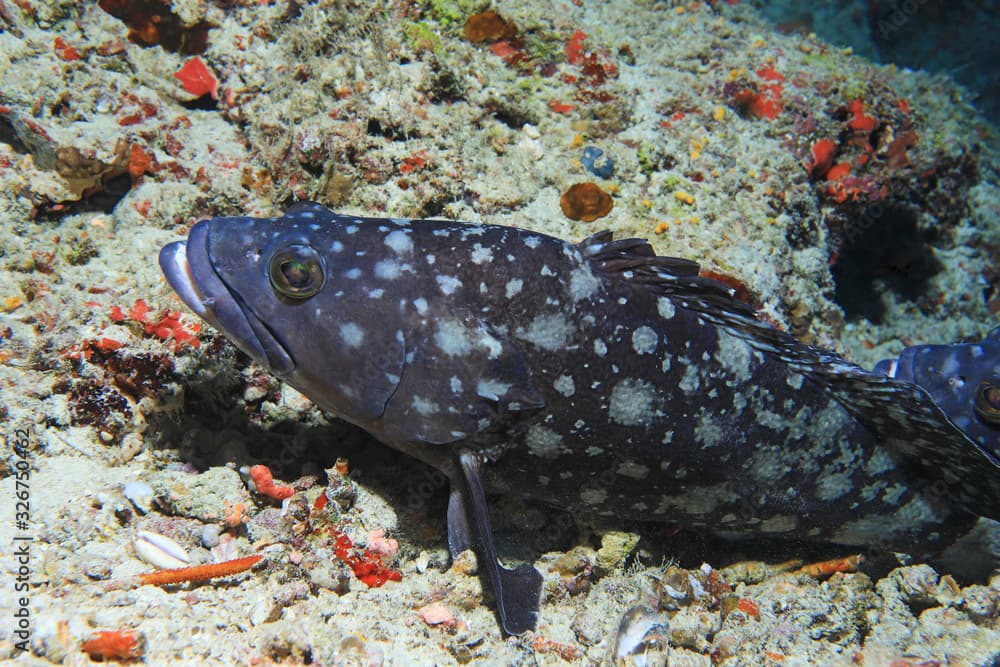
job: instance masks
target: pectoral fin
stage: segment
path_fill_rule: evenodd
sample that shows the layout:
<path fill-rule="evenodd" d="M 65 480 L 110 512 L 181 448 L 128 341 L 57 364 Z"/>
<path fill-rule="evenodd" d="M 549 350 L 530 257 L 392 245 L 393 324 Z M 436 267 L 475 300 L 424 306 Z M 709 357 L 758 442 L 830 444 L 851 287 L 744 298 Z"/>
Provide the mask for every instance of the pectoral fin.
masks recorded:
<path fill-rule="evenodd" d="M 454 489 L 449 504 L 449 544 L 452 549 L 461 542 L 468 541 L 470 534 L 475 537 L 479 547 L 480 566 L 484 568 L 490 579 L 497 601 L 498 612 L 503 630 L 510 635 L 518 635 L 535 628 L 539 609 L 542 580 L 541 574 L 531 565 L 523 564 L 512 570 L 505 568 L 498 562 L 489 519 L 485 495 L 480 476 L 480 459 L 472 452 L 464 451 L 458 456 L 464 480 L 464 487 L 456 497 Z M 465 510 L 453 509 L 454 503 L 460 503 Z"/>

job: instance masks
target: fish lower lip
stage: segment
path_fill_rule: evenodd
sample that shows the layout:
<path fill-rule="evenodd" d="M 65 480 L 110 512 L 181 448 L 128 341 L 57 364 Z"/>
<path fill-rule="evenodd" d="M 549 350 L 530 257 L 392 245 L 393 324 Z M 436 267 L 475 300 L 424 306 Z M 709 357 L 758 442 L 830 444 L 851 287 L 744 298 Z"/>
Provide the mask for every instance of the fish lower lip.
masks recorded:
<path fill-rule="evenodd" d="M 159 255 L 159 264 L 168 282 L 184 303 L 200 317 L 204 318 L 214 299 L 205 297 L 199 289 L 192 275 L 190 264 L 187 258 L 187 244 L 183 241 L 178 241 L 164 246 Z"/>

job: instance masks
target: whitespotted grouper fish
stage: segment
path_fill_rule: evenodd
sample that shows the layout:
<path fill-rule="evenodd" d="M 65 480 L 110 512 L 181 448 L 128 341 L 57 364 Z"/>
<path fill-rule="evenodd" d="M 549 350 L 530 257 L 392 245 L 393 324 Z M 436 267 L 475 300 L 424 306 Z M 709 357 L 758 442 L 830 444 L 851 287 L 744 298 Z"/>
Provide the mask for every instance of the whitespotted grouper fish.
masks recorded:
<path fill-rule="evenodd" d="M 696 263 L 656 255 L 643 239 L 614 240 L 604 231 L 575 244 L 522 229 L 431 220 L 378 219 L 339 215 L 314 203 L 298 203 L 278 218 L 229 217 L 206 220 L 193 225 L 188 240 L 163 247 L 159 262 L 170 284 L 191 309 L 258 361 L 322 408 L 367 430 L 374 437 L 441 470 L 451 480 L 447 536 L 452 554 L 474 547 L 496 594 L 501 626 L 516 635 L 535 626 L 542 578 L 530 564 L 507 570 L 496 558 L 485 489 L 539 500 L 580 514 L 677 522 L 725 536 L 767 535 L 927 555 L 943 552 L 984 521 L 1000 519 L 1000 329 L 977 344 L 913 347 L 869 373 L 831 353 L 810 347 L 758 321 L 725 285 L 699 276 Z M 999 564 L 998 554 L 983 546 L 987 567 Z"/>

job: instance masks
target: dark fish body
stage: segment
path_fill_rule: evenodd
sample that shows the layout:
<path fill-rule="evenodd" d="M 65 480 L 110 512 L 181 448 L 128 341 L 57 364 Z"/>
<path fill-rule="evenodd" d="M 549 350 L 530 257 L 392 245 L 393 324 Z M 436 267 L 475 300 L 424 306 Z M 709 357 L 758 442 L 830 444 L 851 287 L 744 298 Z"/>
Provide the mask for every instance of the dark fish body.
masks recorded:
<path fill-rule="evenodd" d="M 533 626 L 540 578 L 529 566 L 509 571 L 496 564 L 483 488 L 540 500 L 582 514 L 675 522 L 733 536 L 763 534 L 922 554 L 942 552 L 982 517 L 1000 518 L 999 335 L 976 344 L 912 348 L 872 374 L 762 324 L 719 283 L 700 277 L 691 261 L 654 256 L 646 242 L 597 234 L 576 245 L 517 228 L 341 216 L 315 204 L 298 204 L 279 219 L 221 218 L 196 224 L 187 242 L 164 247 L 160 261 L 171 284 L 190 307 L 249 354 L 325 409 L 364 428 L 379 440 L 436 466 L 450 477 L 449 540 L 453 552 L 475 545 L 487 564 L 505 630 L 516 633 Z"/>

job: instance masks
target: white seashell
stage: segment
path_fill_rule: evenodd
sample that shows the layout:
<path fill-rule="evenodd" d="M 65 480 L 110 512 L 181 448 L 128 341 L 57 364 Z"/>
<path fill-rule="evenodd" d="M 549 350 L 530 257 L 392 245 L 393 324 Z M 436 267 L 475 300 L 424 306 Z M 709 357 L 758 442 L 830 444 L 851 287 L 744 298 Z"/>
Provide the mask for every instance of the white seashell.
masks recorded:
<path fill-rule="evenodd" d="M 214 524 L 204 525 L 201 531 L 201 541 L 203 546 L 210 549 L 219 545 L 220 541 L 221 527 Z"/>
<path fill-rule="evenodd" d="M 184 548 L 174 541 L 162 535 L 146 531 L 137 531 L 133 541 L 133 545 L 136 555 L 145 562 L 159 569 L 171 569 L 185 567 L 190 564 L 190 558 Z"/>
<path fill-rule="evenodd" d="M 430 562 L 430 555 L 425 551 L 421 551 L 415 560 L 415 568 L 418 573 L 422 573 L 427 570 Z"/>
<path fill-rule="evenodd" d="M 124 485 L 123 490 L 124 495 L 136 508 L 140 513 L 145 514 L 151 510 L 154 497 L 154 491 L 150 485 L 144 482 L 139 481 L 135 481 Z"/>
<path fill-rule="evenodd" d="M 609 662 L 615 666 L 644 667 L 660 667 L 666 665 L 669 652 L 669 633 L 667 616 L 644 606 L 637 606 L 628 610 L 623 616 L 613 643 Z"/>

